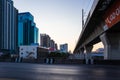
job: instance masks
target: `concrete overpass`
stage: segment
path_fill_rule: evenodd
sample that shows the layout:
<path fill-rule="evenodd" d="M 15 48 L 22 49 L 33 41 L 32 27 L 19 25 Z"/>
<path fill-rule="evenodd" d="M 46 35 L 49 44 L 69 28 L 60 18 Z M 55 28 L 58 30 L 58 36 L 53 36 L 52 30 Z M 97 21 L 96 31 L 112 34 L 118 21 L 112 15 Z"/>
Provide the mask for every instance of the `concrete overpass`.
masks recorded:
<path fill-rule="evenodd" d="M 91 52 L 91 51 L 93 47 L 93 45 L 101 41 L 102 41 L 102 42 L 104 46 L 105 51 L 104 54 L 104 59 L 116 60 L 120 59 L 120 1 L 118 0 L 94 0 L 92 7 L 89 13 L 86 21 L 84 25 L 80 35 L 78 41 L 74 50 L 74 54 L 75 53 L 83 54 L 86 50 L 86 54 L 92 53 Z"/>

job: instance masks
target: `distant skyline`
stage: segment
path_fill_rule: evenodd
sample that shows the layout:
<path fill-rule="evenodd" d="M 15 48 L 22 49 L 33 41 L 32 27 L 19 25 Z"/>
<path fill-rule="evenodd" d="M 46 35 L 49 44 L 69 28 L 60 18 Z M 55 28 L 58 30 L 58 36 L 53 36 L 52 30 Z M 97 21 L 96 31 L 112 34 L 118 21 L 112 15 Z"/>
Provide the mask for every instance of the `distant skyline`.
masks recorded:
<path fill-rule="evenodd" d="M 84 12 L 84 17 L 85 19 L 89 11 L 93 2 L 93 0 L 12 0 L 14 1 L 14 5 L 19 11 L 20 12 L 30 12 L 34 17 L 35 22 L 37 26 L 39 29 L 39 38 L 40 38 L 40 33 L 45 33 L 51 36 L 51 38 L 55 40 L 59 47 L 60 44 L 68 43 L 68 50 L 69 50 L 73 51 L 77 42 L 78 39 L 81 31 L 82 29 L 82 22 L 81 24 L 82 16 L 82 9 L 83 7 L 85 14 Z M 40 43 L 40 39 L 39 39 L 39 43 Z"/>

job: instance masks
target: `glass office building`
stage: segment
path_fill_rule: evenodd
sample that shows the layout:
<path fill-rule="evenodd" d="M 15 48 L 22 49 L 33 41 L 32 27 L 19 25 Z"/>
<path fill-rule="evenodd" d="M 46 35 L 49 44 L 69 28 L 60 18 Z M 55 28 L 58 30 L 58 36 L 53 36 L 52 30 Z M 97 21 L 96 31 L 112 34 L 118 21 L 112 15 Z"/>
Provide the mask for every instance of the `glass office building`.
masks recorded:
<path fill-rule="evenodd" d="M 34 22 L 34 18 L 31 13 L 27 12 L 23 12 L 25 13 L 19 13 L 18 18 L 18 46 L 23 45 L 30 45 L 34 43 L 37 43 L 38 41 L 38 28 L 37 28 L 35 23 Z"/>
<path fill-rule="evenodd" d="M 60 47 L 60 51 L 63 52 L 67 53 L 68 51 L 68 44 L 66 42 L 65 44 L 61 44 Z"/>
<path fill-rule="evenodd" d="M 18 27 L 17 21 L 18 23 L 17 19 L 18 21 L 17 17 L 18 19 L 18 11 L 13 5 L 13 1 L 11 0 L 0 0 L 0 50 L 3 51 L 4 51 L 4 50 L 9 52 L 9 53 L 14 51 L 15 53 L 17 49 L 17 35 L 18 37 L 17 33 Z"/>

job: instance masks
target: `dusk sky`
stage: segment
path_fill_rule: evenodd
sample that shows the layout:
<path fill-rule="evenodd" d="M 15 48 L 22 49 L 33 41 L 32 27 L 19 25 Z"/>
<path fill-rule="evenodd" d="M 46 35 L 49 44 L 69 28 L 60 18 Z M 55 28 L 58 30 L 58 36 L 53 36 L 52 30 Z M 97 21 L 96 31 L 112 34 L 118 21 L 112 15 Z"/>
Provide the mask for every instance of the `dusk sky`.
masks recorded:
<path fill-rule="evenodd" d="M 93 0 L 12 0 L 14 1 L 14 5 L 19 11 L 20 12 L 29 12 L 34 16 L 34 20 L 36 24 L 39 29 L 39 35 L 40 37 L 40 33 L 45 33 L 49 35 L 58 45 L 59 46 L 61 44 L 68 43 L 69 50 L 73 51 L 74 49 L 80 34 L 82 28 L 81 24 L 82 16 L 82 7 L 85 11 L 85 13 L 84 14 L 86 19 L 86 17 L 90 9 L 93 2 Z M 40 43 L 40 40 L 39 41 Z"/>

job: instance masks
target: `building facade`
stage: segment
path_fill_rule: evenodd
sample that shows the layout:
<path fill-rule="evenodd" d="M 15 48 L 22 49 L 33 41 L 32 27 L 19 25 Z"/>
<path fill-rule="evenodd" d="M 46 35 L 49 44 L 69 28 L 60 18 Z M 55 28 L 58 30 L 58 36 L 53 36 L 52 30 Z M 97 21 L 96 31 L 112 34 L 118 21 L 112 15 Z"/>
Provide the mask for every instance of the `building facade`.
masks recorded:
<path fill-rule="evenodd" d="M 48 48 L 50 52 L 53 52 L 58 50 L 57 43 L 54 43 L 56 42 L 52 39 L 51 38 L 49 35 L 45 34 L 40 34 L 40 46 L 43 47 Z"/>
<path fill-rule="evenodd" d="M 29 59 L 37 59 L 37 47 L 39 46 L 33 46 L 29 45 L 31 46 L 19 46 L 19 56 L 20 58 Z"/>
<path fill-rule="evenodd" d="M 56 42 L 55 44 L 55 46 L 56 52 L 58 50 L 58 46 Z"/>
<path fill-rule="evenodd" d="M 0 40 L 1 38 L 0 43 L 0 50 L 2 51 L 6 50 L 4 51 L 8 51 L 8 53 L 12 53 L 10 52 L 14 53 L 12 52 L 16 53 L 17 49 L 17 37 L 18 23 L 18 18 L 17 20 L 18 16 L 18 11 L 13 5 L 13 1 L 11 0 L 0 0 Z"/>
<path fill-rule="evenodd" d="M 47 48 L 43 48 L 38 46 L 32 45 L 34 46 L 30 45 L 25 46 L 27 45 L 22 45 L 24 46 L 19 46 L 19 62 L 32 62 L 45 63 L 45 59 L 48 57 L 49 51 Z"/>
<path fill-rule="evenodd" d="M 40 44 L 42 47 L 46 47 L 46 48 L 50 47 L 50 36 L 46 34 L 40 34 Z"/>
<path fill-rule="evenodd" d="M 61 44 L 60 47 L 60 52 L 62 52 L 67 53 L 68 51 L 68 44 L 67 43 L 65 44 Z"/>
<path fill-rule="evenodd" d="M 50 40 L 50 46 L 51 48 L 55 48 L 55 41 L 54 40 Z"/>
<path fill-rule="evenodd" d="M 38 30 L 39 32 L 38 28 L 37 28 L 35 23 L 34 22 L 34 18 L 31 13 L 27 12 L 23 13 L 19 13 L 18 18 L 18 46 L 23 45 L 30 45 L 34 43 L 38 43 Z"/>
<path fill-rule="evenodd" d="M 38 39 L 39 29 L 36 27 L 34 27 L 34 43 L 38 43 Z"/>

